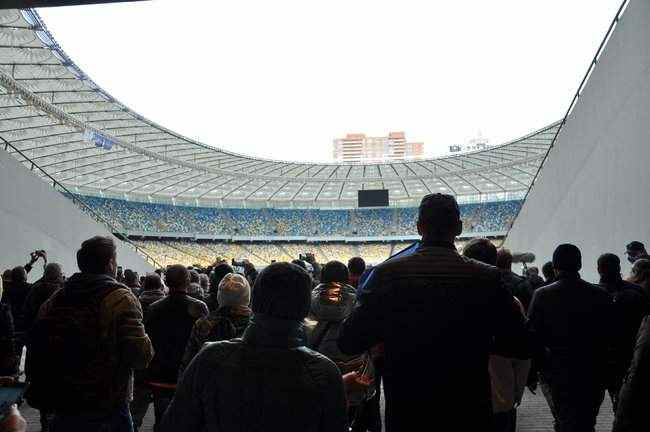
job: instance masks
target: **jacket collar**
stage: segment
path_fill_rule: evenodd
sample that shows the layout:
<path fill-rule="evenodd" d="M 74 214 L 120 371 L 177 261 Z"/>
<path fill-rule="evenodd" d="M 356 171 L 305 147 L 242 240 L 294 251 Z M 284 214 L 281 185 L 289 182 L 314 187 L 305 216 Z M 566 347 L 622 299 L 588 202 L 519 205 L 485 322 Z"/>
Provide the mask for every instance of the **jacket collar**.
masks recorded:
<path fill-rule="evenodd" d="M 423 248 L 436 247 L 449 249 L 455 251 L 457 251 L 456 247 L 453 242 L 440 241 L 422 240 L 420 243 L 420 247 L 418 248 Z"/>
<path fill-rule="evenodd" d="M 557 280 L 575 280 L 580 279 L 580 276 L 579 272 L 572 272 L 560 271 L 557 277 Z"/>
<path fill-rule="evenodd" d="M 289 320 L 277 318 L 267 315 L 258 313 L 252 316 L 249 324 L 242 337 L 244 342 L 247 344 L 256 346 L 278 348 L 296 348 L 306 345 L 306 338 L 303 321 Z"/>

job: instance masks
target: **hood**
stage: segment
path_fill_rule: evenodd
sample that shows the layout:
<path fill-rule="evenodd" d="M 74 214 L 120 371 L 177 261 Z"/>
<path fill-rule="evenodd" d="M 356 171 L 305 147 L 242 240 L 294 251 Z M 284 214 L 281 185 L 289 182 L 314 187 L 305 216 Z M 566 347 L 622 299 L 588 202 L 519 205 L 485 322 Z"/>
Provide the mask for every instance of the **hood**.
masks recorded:
<path fill-rule="evenodd" d="M 313 316 L 319 321 L 342 321 L 350 315 L 356 301 L 356 290 L 351 286 L 347 284 L 333 282 L 320 284 L 312 291 L 312 300 L 311 307 Z"/>
<path fill-rule="evenodd" d="M 125 286 L 119 283 L 112 277 L 108 275 L 91 274 L 83 273 L 76 273 L 66 280 L 63 288 L 70 294 L 77 294 L 91 293 L 110 285 L 117 285 L 123 288 L 127 288 Z"/>

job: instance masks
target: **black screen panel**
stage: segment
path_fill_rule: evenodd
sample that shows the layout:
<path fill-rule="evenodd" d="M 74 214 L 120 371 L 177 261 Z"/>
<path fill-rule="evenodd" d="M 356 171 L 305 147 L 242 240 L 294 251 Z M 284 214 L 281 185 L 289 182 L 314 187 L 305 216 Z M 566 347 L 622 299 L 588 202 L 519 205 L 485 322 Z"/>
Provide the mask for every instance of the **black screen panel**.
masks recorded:
<path fill-rule="evenodd" d="M 378 190 L 358 190 L 358 207 L 387 207 L 389 204 L 389 191 L 386 189 L 382 189 Z"/>

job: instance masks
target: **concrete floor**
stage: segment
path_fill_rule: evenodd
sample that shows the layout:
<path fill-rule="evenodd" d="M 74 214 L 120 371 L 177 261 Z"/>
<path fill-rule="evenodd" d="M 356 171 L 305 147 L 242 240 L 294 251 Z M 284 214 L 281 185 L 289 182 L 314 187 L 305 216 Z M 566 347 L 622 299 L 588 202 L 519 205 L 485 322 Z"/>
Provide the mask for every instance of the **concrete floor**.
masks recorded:
<path fill-rule="evenodd" d="M 553 431 L 552 424 L 552 418 L 546 403 L 539 390 L 535 396 L 527 391 L 521 406 L 518 412 L 518 431 L 523 432 L 540 432 Z M 608 396 L 602 406 L 598 419 L 597 432 L 610 432 L 612 426 L 613 418 L 611 406 Z M 38 412 L 24 405 L 21 409 L 28 422 L 28 432 L 40 432 L 40 426 Z M 152 432 L 153 428 L 153 407 L 150 407 L 143 426 L 140 432 Z"/>

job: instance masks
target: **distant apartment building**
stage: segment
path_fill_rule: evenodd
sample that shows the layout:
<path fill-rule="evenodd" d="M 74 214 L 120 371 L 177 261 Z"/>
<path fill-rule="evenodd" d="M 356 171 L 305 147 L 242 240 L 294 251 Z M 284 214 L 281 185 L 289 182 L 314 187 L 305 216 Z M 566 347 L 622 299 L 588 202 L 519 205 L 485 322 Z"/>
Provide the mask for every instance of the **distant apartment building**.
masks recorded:
<path fill-rule="evenodd" d="M 333 153 L 334 159 L 338 162 L 383 162 L 395 160 L 402 160 L 417 159 L 422 157 L 424 144 L 421 142 L 407 142 L 405 136 L 404 132 L 390 132 L 386 137 L 369 137 L 364 134 L 358 133 L 347 134 L 344 138 L 338 138 L 333 140 Z"/>

